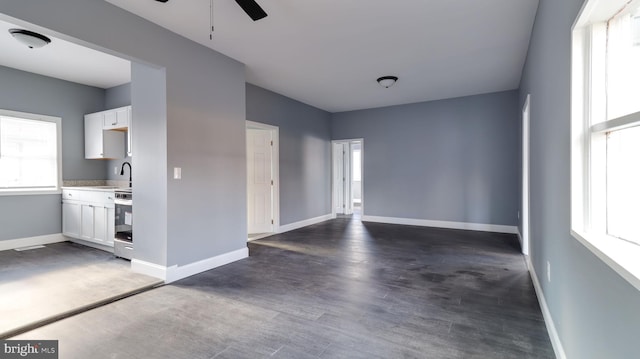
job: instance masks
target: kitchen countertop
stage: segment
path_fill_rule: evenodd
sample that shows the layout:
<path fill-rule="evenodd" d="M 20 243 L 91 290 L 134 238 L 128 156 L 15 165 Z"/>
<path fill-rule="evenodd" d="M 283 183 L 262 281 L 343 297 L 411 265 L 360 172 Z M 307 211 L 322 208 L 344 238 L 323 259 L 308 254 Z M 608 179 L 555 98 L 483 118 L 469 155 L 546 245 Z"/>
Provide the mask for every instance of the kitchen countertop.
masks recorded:
<path fill-rule="evenodd" d="M 95 191 L 112 192 L 116 190 L 131 190 L 131 188 L 129 187 L 113 186 L 102 186 L 98 185 L 100 186 L 63 186 L 62 189 L 73 190 Z"/>

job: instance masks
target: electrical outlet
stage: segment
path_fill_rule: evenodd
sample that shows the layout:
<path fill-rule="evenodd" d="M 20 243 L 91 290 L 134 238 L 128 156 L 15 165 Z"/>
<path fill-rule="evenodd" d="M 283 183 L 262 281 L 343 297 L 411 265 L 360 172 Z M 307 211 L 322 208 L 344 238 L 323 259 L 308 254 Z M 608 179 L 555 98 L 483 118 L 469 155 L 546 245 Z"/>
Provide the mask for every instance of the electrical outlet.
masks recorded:
<path fill-rule="evenodd" d="M 517 218 L 520 219 L 520 211 L 517 211 Z"/>
<path fill-rule="evenodd" d="M 116 165 L 114 168 L 114 174 L 118 175 L 119 173 L 118 168 Z"/>
<path fill-rule="evenodd" d="M 551 282 L 551 266 L 549 261 L 547 261 L 547 278 L 548 282 Z"/>

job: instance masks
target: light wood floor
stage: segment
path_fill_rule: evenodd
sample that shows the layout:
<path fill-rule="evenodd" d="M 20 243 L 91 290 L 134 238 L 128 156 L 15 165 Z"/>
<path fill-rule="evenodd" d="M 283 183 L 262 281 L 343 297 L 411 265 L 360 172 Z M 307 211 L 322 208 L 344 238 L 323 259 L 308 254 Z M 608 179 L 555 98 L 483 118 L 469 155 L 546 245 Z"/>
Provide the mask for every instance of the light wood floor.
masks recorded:
<path fill-rule="evenodd" d="M 9 250 L 0 252 L 0 339 L 9 336 L 24 329 L 64 317 L 70 314 L 141 290 L 162 283 L 158 279 L 131 272 L 129 268 L 130 262 L 115 257 L 111 254 L 100 250 L 69 242 L 62 242 L 24 251 Z"/>

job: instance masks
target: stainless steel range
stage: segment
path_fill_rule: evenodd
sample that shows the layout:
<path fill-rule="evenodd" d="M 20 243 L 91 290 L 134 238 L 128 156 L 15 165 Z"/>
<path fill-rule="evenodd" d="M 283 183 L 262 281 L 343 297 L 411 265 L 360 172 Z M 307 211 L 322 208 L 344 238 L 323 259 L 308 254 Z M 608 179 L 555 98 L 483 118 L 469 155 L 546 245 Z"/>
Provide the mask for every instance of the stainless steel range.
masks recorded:
<path fill-rule="evenodd" d="M 119 257 L 131 260 L 133 253 L 133 227 L 132 194 L 131 189 L 119 189 L 114 192 L 115 196 L 115 227 L 114 250 L 114 254 Z"/>

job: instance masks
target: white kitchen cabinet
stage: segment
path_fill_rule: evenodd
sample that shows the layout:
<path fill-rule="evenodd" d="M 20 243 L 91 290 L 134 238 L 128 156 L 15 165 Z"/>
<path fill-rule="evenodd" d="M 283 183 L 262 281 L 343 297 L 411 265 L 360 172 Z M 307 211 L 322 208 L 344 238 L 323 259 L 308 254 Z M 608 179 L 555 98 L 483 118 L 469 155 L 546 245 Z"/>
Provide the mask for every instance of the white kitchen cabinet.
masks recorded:
<path fill-rule="evenodd" d="M 85 158 L 90 159 L 124 159 L 125 135 L 127 144 L 127 155 L 131 157 L 131 106 L 126 106 L 118 108 L 85 115 Z"/>
<path fill-rule="evenodd" d="M 85 141 L 85 159 L 119 159 L 124 158 L 124 132 L 103 129 L 103 113 L 87 114 L 84 119 Z"/>
<path fill-rule="evenodd" d="M 63 189 L 63 234 L 66 236 L 84 240 L 110 247 L 113 247 L 115 220 L 115 209 L 113 192 L 82 190 L 71 190 Z"/>
<path fill-rule="evenodd" d="M 115 209 L 101 206 L 93 206 L 93 241 L 109 246 L 113 246 L 115 219 Z"/>
<path fill-rule="evenodd" d="M 62 207 L 63 209 L 63 227 L 62 225 L 63 234 L 67 236 L 76 238 L 80 237 L 81 227 L 81 205 L 74 201 L 63 201 Z"/>
<path fill-rule="evenodd" d="M 105 111 L 103 111 L 103 129 L 107 130 L 111 130 L 118 129 L 125 130 L 129 126 L 130 110 L 131 106 L 123 107 Z"/>
<path fill-rule="evenodd" d="M 94 239 L 94 209 L 93 205 L 87 204 L 81 204 L 81 227 L 80 238 L 86 240 L 90 240 Z"/>

